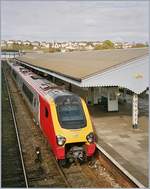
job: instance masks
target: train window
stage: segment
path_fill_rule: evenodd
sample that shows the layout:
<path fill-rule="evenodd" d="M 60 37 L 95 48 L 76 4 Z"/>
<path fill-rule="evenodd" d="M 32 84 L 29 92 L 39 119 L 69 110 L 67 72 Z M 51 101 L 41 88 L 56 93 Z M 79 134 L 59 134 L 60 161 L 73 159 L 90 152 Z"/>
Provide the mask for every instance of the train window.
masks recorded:
<path fill-rule="evenodd" d="M 69 103 L 69 99 L 68 102 L 64 104 L 57 104 L 57 108 L 58 118 L 62 128 L 69 129 L 77 129 L 84 128 L 86 125 L 86 120 L 84 112 L 80 101 L 73 102 L 71 99 Z"/>
<path fill-rule="evenodd" d="M 35 97 L 34 99 L 34 104 L 33 102 L 34 107 L 36 107 L 36 103 L 37 101 Z"/>
<path fill-rule="evenodd" d="M 19 64 L 17 63 L 13 63 L 13 66 L 19 66 Z"/>
<path fill-rule="evenodd" d="M 22 88 L 24 93 L 32 105 L 33 99 L 33 94 L 27 86 L 23 83 L 23 87 Z"/>
<path fill-rule="evenodd" d="M 31 71 L 27 69 L 23 67 L 24 68 L 20 68 L 20 71 L 24 74 L 28 73 L 29 72 Z"/>
<path fill-rule="evenodd" d="M 46 106 L 45 109 L 45 117 L 48 118 L 48 110 Z"/>
<path fill-rule="evenodd" d="M 17 78 L 17 74 L 13 69 L 12 73 L 15 79 Z"/>

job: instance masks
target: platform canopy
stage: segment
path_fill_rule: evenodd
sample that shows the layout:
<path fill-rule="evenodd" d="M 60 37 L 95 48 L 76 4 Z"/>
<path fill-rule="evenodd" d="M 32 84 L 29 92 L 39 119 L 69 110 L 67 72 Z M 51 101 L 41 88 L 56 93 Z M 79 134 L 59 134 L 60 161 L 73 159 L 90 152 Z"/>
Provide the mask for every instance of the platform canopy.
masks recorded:
<path fill-rule="evenodd" d="M 62 80 L 81 87 L 95 87 L 112 86 L 116 86 L 126 88 L 138 94 L 142 93 L 148 87 L 149 75 L 149 48 L 131 48 L 129 49 L 122 49 L 86 51 L 80 51 L 61 53 L 30 53 L 20 57 L 14 58 L 19 62 L 33 68 L 46 73 Z"/>

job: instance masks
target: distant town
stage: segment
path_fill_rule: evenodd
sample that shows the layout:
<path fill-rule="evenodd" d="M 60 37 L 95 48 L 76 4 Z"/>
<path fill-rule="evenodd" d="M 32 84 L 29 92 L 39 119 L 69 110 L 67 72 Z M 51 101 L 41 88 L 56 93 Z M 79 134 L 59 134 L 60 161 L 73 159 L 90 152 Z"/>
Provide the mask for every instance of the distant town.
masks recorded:
<path fill-rule="evenodd" d="M 113 49 L 119 49 L 136 48 L 147 47 L 149 46 L 148 42 L 143 43 L 139 43 L 133 42 L 132 43 L 126 42 L 112 42 L 111 40 L 99 41 L 77 41 L 61 42 L 57 42 L 55 41 L 51 42 L 41 41 L 43 42 L 36 41 L 32 41 L 34 42 L 27 40 L 24 41 L 20 40 L 1 40 L 1 50 L 4 51 L 19 51 L 23 52 L 30 51 L 52 52 L 64 52 L 79 51 L 94 50 Z"/>

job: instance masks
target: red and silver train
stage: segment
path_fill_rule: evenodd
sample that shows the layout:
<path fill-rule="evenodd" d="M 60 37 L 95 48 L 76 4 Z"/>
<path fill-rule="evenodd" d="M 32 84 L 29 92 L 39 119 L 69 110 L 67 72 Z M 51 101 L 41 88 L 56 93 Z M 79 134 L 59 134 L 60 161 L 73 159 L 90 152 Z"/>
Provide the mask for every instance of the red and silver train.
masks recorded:
<path fill-rule="evenodd" d="M 92 157 L 95 151 L 95 139 L 91 121 L 87 107 L 83 99 L 76 95 L 72 93 L 62 89 L 53 83 L 38 75 L 34 73 L 28 69 L 17 63 L 7 63 L 10 67 L 12 76 L 20 90 L 30 109 L 33 115 L 33 117 L 36 123 L 40 127 L 48 141 L 55 156 L 57 160 L 63 164 L 69 161 L 70 162 L 77 161 L 75 160 L 84 161 L 88 157 Z"/>

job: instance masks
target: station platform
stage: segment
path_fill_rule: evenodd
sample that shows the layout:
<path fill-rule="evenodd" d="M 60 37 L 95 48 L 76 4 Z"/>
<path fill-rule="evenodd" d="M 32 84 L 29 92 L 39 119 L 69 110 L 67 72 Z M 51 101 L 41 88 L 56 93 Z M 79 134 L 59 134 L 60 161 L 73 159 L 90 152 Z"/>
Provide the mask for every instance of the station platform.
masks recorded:
<path fill-rule="evenodd" d="M 146 187 L 148 187 L 149 175 L 148 177 L 149 169 L 148 171 L 149 166 L 148 161 L 148 119 L 149 121 L 148 114 L 148 98 L 146 99 L 139 98 L 139 126 L 136 130 L 132 128 L 132 107 L 130 98 L 128 98 L 127 102 L 119 104 L 119 112 L 107 112 L 102 109 L 104 108 L 99 105 L 90 106 L 89 109 L 96 134 L 97 142 L 106 152 L 110 155 L 124 168 L 134 177 L 142 184 Z"/>

